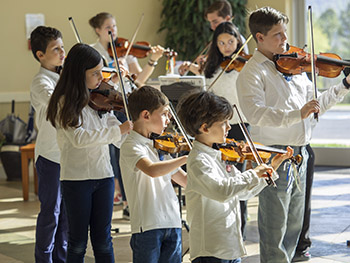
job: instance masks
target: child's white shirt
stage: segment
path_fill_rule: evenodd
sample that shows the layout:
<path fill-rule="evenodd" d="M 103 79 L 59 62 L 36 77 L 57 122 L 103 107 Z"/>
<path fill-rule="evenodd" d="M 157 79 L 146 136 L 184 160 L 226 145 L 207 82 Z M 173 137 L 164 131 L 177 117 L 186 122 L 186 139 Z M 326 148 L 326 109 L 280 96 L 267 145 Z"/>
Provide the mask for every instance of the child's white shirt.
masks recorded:
<path fill-rule="evenodd" d="M 39 155 L 47 159 L 56 163 L 60 163 L 60 152 L 57 144 L 56 137 L 56 129 L 52 126 L 50 122 L 46 120 L 46 113 L 48 104 L 51 96 L 54 90 L 59 78 L 59 74 L 48 70 L 42 67 L 41 66 L 39 71 L 33 79 L 30 90 L 31 104 L 35 110 L 35 122 L 38 129 L 38 133 L 35 144 L 35 162 L 39 156 Z"/>
<path fill-rule="evenodd" d="M 57 128 L 57 140 L 61 153 L 61 169 L 60 180 L 78 180 L 101 179 L 111 177 L 115 176 L 114 175 L 110 161 L 109 144 L 115 144 L 118 148 L 126 136 L 122 136 L 119 126 L 121 124 L 114 115 L 113 113 L 104 113 L 100 119 L 97 112 L 87 105 L 83 110 L 83 123 L 81 127 L 64 129 L 60 127 Z"/>
<path fill-rule="evenodd" d="M 226 165 L 221 159 L 221 152 L 205 145 L 195 140 L 187 161 L 187 176 L 186 199 L 187 218 L 190 228 L 190 254 L 191 260 L 201 256 L 206 257 L 210 256 L 230 260 L 238 258 L 246 254 L 240 229 L 241 225 L 239 200 L 248 199 L 259 193 L 267 184 L 265 179 L 259 178 L 254 170 L 248 170 L 242 173 L 233 166 L 230 173 L 227 172 Z"/>
<path fill-rule="evenodd" d="M 137 162 L 143 158 L 147 158 L 153 162 L 159 162 L 158 152 L 153 146 L 153 141 L 132 130 L 121 147 L 120 158 L 120 164 L 123 181 L 130 212 L 131 233 L 138 233 L 154 229 L 169 228 L 181 228 L 181 222 L 178 199 L 174 190 L 171 180 L 171 175 L 178 171 L 176 168 L 172 173 L 166 175 L 153 178 L 143 172 L 136 167 Z M 166 155 L 164 159 L 170 159 L 171 157 Z"/>

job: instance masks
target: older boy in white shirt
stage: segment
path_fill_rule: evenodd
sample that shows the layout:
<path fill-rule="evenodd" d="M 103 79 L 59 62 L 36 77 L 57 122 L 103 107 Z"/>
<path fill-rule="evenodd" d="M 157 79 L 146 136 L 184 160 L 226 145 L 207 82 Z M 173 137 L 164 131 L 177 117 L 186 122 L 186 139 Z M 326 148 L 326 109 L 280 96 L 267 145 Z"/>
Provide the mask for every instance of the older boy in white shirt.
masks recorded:
<path fill-rule="evenodd" d="M 315 120 L 312 113 L 323 113 L 336 103 L 341 101 L 349 91 L 350 75 L 338 85 L 331 87 L 326 91 L 318 96 L 317 100 L 313 99 L 313 87 L 305 73 L 290 77 L 285 76 L 276 69 L 273 59 L 275 54 L 281 54 L 285 52 L 287 41 L 286 26 L 288 19 L 285 15 L 270 7 L 263 7 L 250 14 L 249 23 L 250 30 L 257 43 L 257 49 L 240 73 L 236 83 L 240 104 L 243 112 L 251 126 L 251 131 L 253 139 L 264 144 L 282 148 L 291 145 L 295 153 L 304 155 L 303 162 L 299 168 L 300 185 L 293 183 L 294 178 L 288 175 L 288 171 L 281 168 L 278 171 L 280 178 L 277 182 L 277 189 L 266 188 L 259 194 L 259 213 L 258 217 L 260 240 L 260 262 L 269 262 L 288 263 L 292 261 L 298 239 L 300 234 L 303 221 L 304 205 L 305 177 L 308 155 L 305 147 L 310 141 Z"/>

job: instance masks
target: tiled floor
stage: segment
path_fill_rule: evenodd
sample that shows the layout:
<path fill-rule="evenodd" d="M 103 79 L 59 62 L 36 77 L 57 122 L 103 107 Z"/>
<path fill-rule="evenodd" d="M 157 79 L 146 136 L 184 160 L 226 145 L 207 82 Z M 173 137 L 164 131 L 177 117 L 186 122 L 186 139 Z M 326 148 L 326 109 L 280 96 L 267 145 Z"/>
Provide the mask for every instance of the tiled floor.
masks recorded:
<path fill-rule="evenodd" d="M 314 181 L 312 205 L 312 218 L 311 235 L 313 242 L 311 253 L 313 257 L 310 262 L 316 263 L 337 262 L 350 263 L 350 249 L 345 242 L 350 239 L 350 168 L 317 167 Z M 0 165 L 0 263 L 9 263 L 34 262 L 34 244 L 36 216 L 39 210 L 39 202 L 33 192 L 33 186 L 31 186 L 29 202 L 22 202 L 21 182 L 7 182 L 3 170 Z M 131 252 L 129 247 L 130 229 L 128 221 L 122 219 L 121 206 L 116 206 L 113 217 L 113 228 L 119 228 L 120 232 L 112 234 L 115 252 L 116 262 L 131 262 Z M 242 259 L 244 263 L 255 263 L 259 262 L 257 222 L 257 199 L 255 198 L 248 202 L 249 218 L 246 245 L 248 256 Z M 86 257 L 86 263 L 94 262 L 91 248 L 89 248 Z M 188 247 L 187 239 L 188 235 L 184 230 L 184 250 Z M 183 262 L 190 262 L 186 254 Z M 186 212 L 184 209 L 184 217 Z"/>

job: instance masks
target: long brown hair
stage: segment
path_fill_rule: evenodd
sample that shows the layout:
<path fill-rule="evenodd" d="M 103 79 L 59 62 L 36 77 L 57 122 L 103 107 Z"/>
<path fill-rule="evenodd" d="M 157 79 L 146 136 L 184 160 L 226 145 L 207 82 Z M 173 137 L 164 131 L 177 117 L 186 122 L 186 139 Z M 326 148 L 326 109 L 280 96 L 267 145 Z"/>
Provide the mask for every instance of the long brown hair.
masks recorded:
<path fill-rule="evenodd" d="M 93 48 L 85 44 L 75 44 L 69 52 L 64 64 L 61 76 L 50 99 L 47 112 L 47 118 L 55 128 L 58 125 L 65 129 L 69 127 L 75 128 L 81 126 L 83 122 L 82 113 L 83 108 L 88 104 L 90 96 L 89 91 L 85 83 L 86 78 L 85 75 L 86 70 L 96 67 L 101 61 L 101 55 Z"/>

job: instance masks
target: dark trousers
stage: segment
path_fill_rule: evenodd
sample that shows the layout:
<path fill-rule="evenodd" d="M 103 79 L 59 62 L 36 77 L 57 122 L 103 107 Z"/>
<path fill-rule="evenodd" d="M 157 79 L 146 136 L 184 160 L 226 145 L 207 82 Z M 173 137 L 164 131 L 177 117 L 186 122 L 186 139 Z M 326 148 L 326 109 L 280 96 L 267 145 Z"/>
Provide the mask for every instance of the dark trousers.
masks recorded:
<path fill-rule="evenodd" d="M 121 173 L 119 162 L 120 156 L 120 149 L 116 147 L 112 144 L 110 144 L 109 147 L 110 153 L 111 163 L 113 170 L 115 178 L 117 178 L 119 184 L 122 197 L 122 201 L 126 201 L 126 197 L 123 183 Z M 124 123 L 127 119 L 125 114 L 122 112 L 118 111 L 114 111 L 114 114 L 120 122 Z"/>
<path fill-rule="evenodd" d="M 110 263 L 114 262 L 114 257 L 111 233 L 111 223 L 113 208 L 114 184 L 114 180 L 112 177 L 103 179 L 78 181 L 62 181 L 63 198 L 66 208 L 69 225 L 69 229 L 68 250 L 66 263 L 83 263 L 88 240 L 88 232 L 90 228 L 90 237 L 96 263 Z"/>
<path fill-rule="evenodd" d="M 246 237 L 246 233 L 247 215 L 248 215 L 247 210 L 247 201 L 240 201 L 241 221 L 241 231 L 243 239 L 244 241 Z M 240 141 L 245 140 L 245 138 L 238 124 L 234 124 L 236 125 L 231 125 L 231 130 L 229 131 L 228 138 L 232 138 L 236 140 L 236 141 Z M 235 166 L 237 169 L 243 172 L 245 169 L 245 163 L 237 163 Z M 249 129 L 249 124 L 245 124 L 248 129 Z"/>
<path fill-rule="evenodd" d="M 113 169 L 114 175 L 114 176 L 118 181 L 120 188 L 121 193 L 123 202 L 124 201 L 126 201 L 126 197 L 123 183 L 121 173 L 119 162 L 120 156 L 120 149 L 116 147 L 112 144 L 110 144 L 109 147 L 110 152 L 110 156 L 111 160 L 110 161 Z"/>
<path fill-rule="evenodd" d="M 312 187 L 314 175 L 314 168 L 315 156 L 313 151 L 310 145 L 307 145 L 306 148 L 309 154 L 309 157 L 307 165 L 306 187 L 305 194 L 305 207 L 304 218 L 303 222 L 302 231 L 300 235 L 296 250 L 296 254 L 301 254 L 308 250 L 311 246 L 311 240 L 309 234 L 310 227 L 311 207 L 311 201 Z"/>
<path fill-rule="evenodd" d="M 67 250 L 68 230 L 68 224 L 64 205 L 62 199 L 60 181 L 60 165 L 41 156 L 39 156 L 36 162 L 36 167 L 38 178 L 38 195 L 40 203 L 40 211 L 37 218 L 36 231 L 35 256 L 35 262 L 40 263 L 65 262 Z"/>

